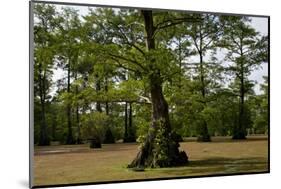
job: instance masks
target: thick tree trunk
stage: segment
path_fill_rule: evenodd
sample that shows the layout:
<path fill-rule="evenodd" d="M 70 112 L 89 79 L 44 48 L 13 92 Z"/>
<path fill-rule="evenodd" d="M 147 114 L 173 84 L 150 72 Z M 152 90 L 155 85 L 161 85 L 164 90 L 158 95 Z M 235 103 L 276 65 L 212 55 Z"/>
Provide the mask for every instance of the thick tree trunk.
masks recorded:
<path fill-rule="evenodd" d="M 153 59 L 150 63 L 151 65 L 151 69 L 153 72 L 150 77 L 150 90 L 152 105 L 152 122 L 149 130 L 145 140 L 142 146 L 135 159 L 128 166 L 129 168 L 156 167 L 165 167 L 181 165 L 187 164 L 188 160 L 187 156 L 185 152 L 180 152 L 178 148 L 180 144 L 172 138 L 171 127 L 169 117 L 168 109 L 168 105 L 164 97 L 162 90 L 162 81 L 160 76 L 160 72 L 156 67 L 155 69 L 153 63 Z M 155 29 L 153 25 L 153 18 L 152 11 L 148 10 L 141 10 L 142 14 L 144 18 L 146 37 L 146 41 L 147 51 L 155 49 L 155 45 L 154 36 Z"/>
<path fill-rule="evenodd" d="M 188 158 L 185 152 L 183 151 L 180 152 L 178 148 L 179 144 L 173 136 L 171 130 L 171 128 L 168 111 L 168 105 L 163 95 L 162 90 L 162 86 L 158 83 L 154 83 L 155 79 L 152 79 L 151 84 L 151 89 L 152 111 L 152 122 L 148 133 L 141 149 L 138 153 L 136 157 L 133 161 L 128 167 L 130 168 L 149 167 L 163 167 L 176 166 L 183 165 L 188 163 Z"/>
<path fill-rule="evenodd" d="M 42 78 L 42 67 L 40 63 L 39 68 L 39 88 L 40 96 L 41 114 L 41 119 L 40 130 L 39 141 L 39 145 L 42 146 L 49 145 L 50 143 L 47 131 L 47 127 L 45 113 L 46 115 L 45 108 L 45 100 L 46 92 L 45 87 L 45 83 L 46 77 L 44 73 Z"/>
<path fill-rule="evenodd" d="M 206 107 L 206 103 L 205 99 L 206 97 L 205 80 L 203 64 L 203 57 L 202 52 L 199 52 L 200 58 L 200 76 L 201 88 L 201 92 L 203 100 L 203 105 L 204 109 Z M 199 131 L 197 139 L 197 141 L 204 142 L 210 142 L 211 140 L 211 138 L 208 131 L 208 125 L 205 119 L 203 119 L 202 124 L 203 125 L 200 125 Z M 201 44 L 200 47 L 201 49 Z"/>

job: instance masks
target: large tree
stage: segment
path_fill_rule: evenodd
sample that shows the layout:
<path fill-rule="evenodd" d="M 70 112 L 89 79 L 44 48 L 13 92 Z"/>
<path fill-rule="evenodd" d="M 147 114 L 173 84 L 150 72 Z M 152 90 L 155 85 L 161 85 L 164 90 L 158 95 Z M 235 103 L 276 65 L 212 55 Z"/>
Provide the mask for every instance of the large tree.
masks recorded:
<path fill-rule="evenodd" d="M 196 65 L 195 72 L 198 75 L 195 77 L 199 82 L 199 86 L 198 88 L 201 94 L 200 102 L 202 103 L 202 111 L 207 107 L 208 97 L 208 93 L 210 93 L 210 88 L 214 89 L 214 85 L 212 86 L 210 85 L 215 83 L 215 77 L 211 74 L 207 74 L 214 71 L 219 66 L 218 62 L 208 62 L 207 57 L 209 56 L 211 60 L 215 60 L 214 55 L 211 53 L 216 51 L 216 43 L 219 39 L 222 32 L 222 27 L 218 16 L 209 14 L 201 14 L 197 16 L 201 18 L 201 21 L 192 23 L 193 24 L 187 24 L 187 28 L 185 32 L 187 33 L 192 45 L 194 50 L 199 58 L 199 62 L 194 62 L 193 66 Z M 211 141 L 210 135 L 208 129 L 208 124 L 206 120 L 202 116 L 202 121 L 200 125 L 198 131 L 199 131 L 197 140 L 205 142 Z"/>
<path fill-rule="evenodd" d="M 152 120 L 151 127 L 142 147 L 140 151 L 129 167 L 150 166 L 161 166 L 159 167 L 179 165 L 187 163 L 187 157 L 185 152 L 180 152 L 178 148 L 179 146 L 178 142 L 173 139 L 171 133 L 171 126 L 169 118 L 169 111 L 168 104 L 165 99 L 162 89 L 163 79 L 162 70 L 157 66 L 157 62 L 162 60 L 158 57 L 153 56 L 146 60 L 149 68 L 150 72 L 148 76 L 148 80 L 150 88 L 150 94 L 152 105 Z M 149 10 L 142 10 L 141 13 L 143 17 L 144 21 L 145 36 L 146 42 L 146 52 L 150 53 L 156 51 L 155 36 L 156 32 L 161 29 L 158 26 L 158 28 L 154 25 L 153 12 Z"/>
<path fill-rule="evenodd" d="M 39 98 L 40 106 L 40 124 L 39 145 L 49 145 L 50 139 L 48 132 L 48 128 L 46 118 L 46 109 L 47 103 L 50 98 L 49 94 L 51 90 L 51 86 L 52 82 L 51 78 L 52 76 L 53 63 L 55 54 L 56 45 L 56 41 L 55 28 L 59 22 L 57 17 L 55 8 L 53 6 L 47 5 L 36 4 L 35 6 L 34 13 L 36 18 L 34 28 L 34 40 L 35 44 L 34 51 L 34 97 L 36 103 L 36 98 Z"/>
<path fill-rule="evenodd" d="M 67 94 L 65 99 L 67 119 L 67 127 L 68 125 L 67 133 L 66 144 L 75 144 L 75 139 L 73 135 L 72 111 L 73 110 L 72 99 L 69 98 L 72 92 L 71 88 L 72 78 L 77 79 L 77 70 L 73 69 L 76 68 L 78 63 L 80 43 L 80 36 L 81 22 L 78 15 L 77 11 L 71 8 L 63 8 L 60 17 L 62 21 L 59 28 L 60 36 L 59 41 L 60 49 L 58 55 L 59 65 L 67 72 L 66 83 L 66 92 Z M 76 113 L 79 113 L 76 108 Z M 77 120 L 78 122 L 79 117 L 78 115 Z"/>
<path fill-rule="evenodd" d="M 166 12 L 159 12 L 154 15 L 152 11 L 148 10 L 144 10 L 138 11 L 134 10 L 112 9 L 96 9 L 94 15 L 95 17 L 94 24 L 107 33 L 107 36 L 112 36 L 112 42 L 108 44 L 100 46 L 98 49 L 102 55 L 107 56 L 117 66 L 140 76 L 142 80 L 148 83 L 148 92 L 145 98 L 150 100 L 152 111 L 151 124 L 147 134 L 142 142 L 141 149 L 129 167 L 152 167 L 159 166 L 161 167 L 179 165 L 187 163 L 187 157 L 185 153 L 178 150 L 179 144 L 173 137 L 169 116 L 169 108 L 163 93 L 163 83 L 173 75 L 178 72 L 178 68 L 172 52 L 167 48 L 165 40 L 170 40 L 163 38 L 161 34 L 165 33 L 167 28 L 171 28 L 184 22 L 189 21 L 193 18 L 182 14 L 170 14 Z"/>
<path fill-rule="evenodd" d="M 245 97 L 251 90 L 251 86 L 253 86 L 248 78 L 254 69 L 257 69 L 260 64 L 267 61 L 267 37 L 263 37 L 251 27 L 249 23 L 251 20 L 245 17 L 229 16 L 222 16 L 221 20 L 224 24 L 224 34 L 223 39 L 221 42 L 222 46 L 227 50 L 226 58 L 230 63 L 227 68 L 228 72 L 232 73 L 235 77 L 233 85 L 233 93 L 239 97 L 238 116 L 238 124 L 234 127 L 233 134 L 233 139 L 246 139 L 246 134 L 247 120 L 245 102 Z"/>

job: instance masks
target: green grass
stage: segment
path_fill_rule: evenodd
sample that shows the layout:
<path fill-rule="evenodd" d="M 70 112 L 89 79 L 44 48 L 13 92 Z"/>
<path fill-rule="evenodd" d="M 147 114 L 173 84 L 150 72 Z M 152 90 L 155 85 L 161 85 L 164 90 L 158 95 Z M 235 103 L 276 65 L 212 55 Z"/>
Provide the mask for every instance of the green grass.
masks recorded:
<path fill-rule="evenodd" d="M 34 185 L 62 184 L 90 182 L 138 179 L 160 178 L 167 177 L 190 176 L 221 174 L 228 174 L 246 172 L 263 172 L 268 170 L 268 164 L 267 159 L 268 155 L 267 142 L 266 138 L 262 137 L 251 137 L 247 140 L 243 141 L 234 141 L 224 137 L 213 138 L 213 142 L 207 143 L 199 143 L 189 139 L 185 142 L 181 143 L 181 149 L 186 151 L 189 157 L 190 162 L 187 166 L 167 168 L 147 169 L 144 171 L 133 171 L 126 168 L 128 163 L 133 160 L 138 150 L 137 144 L 124 144 L 120 143 L 103 145 L 102 149 L 91 149 L 86 145 L 68 145 L 41 147 L 35 147 L 34 166 Z"/>

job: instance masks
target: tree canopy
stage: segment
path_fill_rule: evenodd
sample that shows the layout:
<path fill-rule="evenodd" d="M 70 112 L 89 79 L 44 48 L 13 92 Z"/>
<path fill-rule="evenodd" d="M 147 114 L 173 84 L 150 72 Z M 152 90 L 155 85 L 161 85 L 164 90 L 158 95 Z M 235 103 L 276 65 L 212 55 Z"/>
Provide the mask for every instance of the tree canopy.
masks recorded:
<path fill-rule="evenodd" d="M 91 140 L 93 147 L 101 147 L 101 143 L 113 143 L 120 140 L 124 142 L 140 142 L 140 149 L 134 160 L 130 163 L 128 167 L 163 167 L 180 165 L 188 163 L 188 155 L 179 149 L 179 143 L 182 137 L 195 137 L 204 142 L 211 141 L 211 136 L 231 136 L 235 139 L 245 139 L 248 133 L 268 133 L 268 76 L 264 75 L 264 82 L 258 92 L 253 89 L 258 83 L 250 79 L 251 73 L 260 71 L 261 65 L 268 64 L 268 37 L 261 34 L 251 25 L 251 18 L 243 16 L 225 16 L 211 14 L 112 8 L 90 8 L 87 14 L 81 15 L 78 10 L 65 6 L 61 8 L 52 5 L 36 3 L 34 14 L 35 18 L 34 29 L 34 87 L 35 143 L 39 145 L 49 145 L 51 140 L 67 144 L 78 144 Z"/>

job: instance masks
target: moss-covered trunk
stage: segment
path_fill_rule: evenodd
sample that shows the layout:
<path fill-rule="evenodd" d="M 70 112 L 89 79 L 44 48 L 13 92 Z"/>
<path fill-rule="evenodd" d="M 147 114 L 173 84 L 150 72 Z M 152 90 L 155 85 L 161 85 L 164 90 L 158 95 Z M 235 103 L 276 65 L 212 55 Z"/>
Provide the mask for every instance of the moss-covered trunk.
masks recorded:
<path fill-rule="evenodd" d="M 178 148 L 179 144 L 172 136 L 169 115 L 168 105 L 164 97 L 162 89 L 162 82 L 161 75 L 159 69 L 155 68 L 153 60 L 150 62 L 152 73 L 149 78 L 151 100 L 152 104 L 152 121 L 147 135 L 142 145 L 140 150 L 135 158 L 128 167 L 132 168 L 141 167 L 165 167 L 181 165 L 185 164 L 189 161 L 185 152 L 180 152 Z M 152 11 L 146 10 L 142 10 L 142 14 L 144 19 L 146 36 L 146 41 L 147 51 L 155 49 L 155 43 L 154 36 L 155 28 L 153 25 L 153 18 Z"/>

